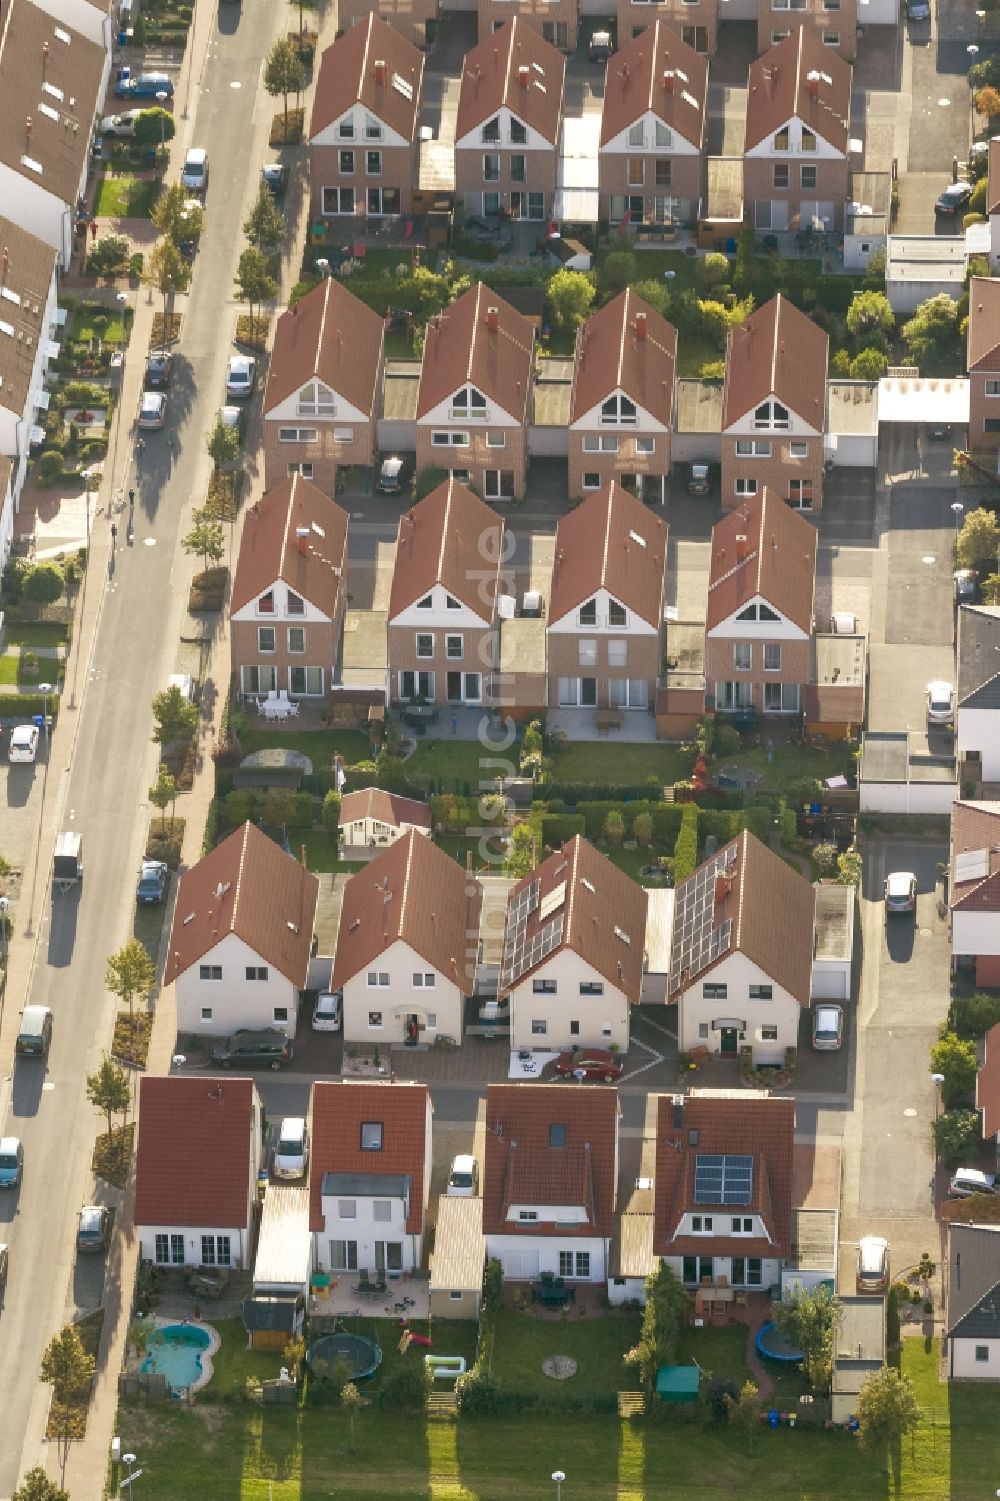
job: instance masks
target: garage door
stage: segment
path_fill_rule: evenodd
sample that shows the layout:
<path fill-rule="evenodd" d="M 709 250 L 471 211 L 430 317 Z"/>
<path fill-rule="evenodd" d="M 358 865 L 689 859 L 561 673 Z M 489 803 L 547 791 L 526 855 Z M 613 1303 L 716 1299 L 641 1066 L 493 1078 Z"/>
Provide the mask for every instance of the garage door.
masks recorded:
<path fill-rule="evenodd" d="M 506 1252 L 503 1259 L 505 1277 L 512 1280 L 531 1280 L 537 1278 L 539 1273 L 539 1253 L 535 1250 L 512 1250 Z"/>
<path fill-rule="evenodd" d="M 824 1000 L 845 1001 L 849 999 L 849 975 L 846 967 L 837 967 L 821 968 L 817 966 L 812 971 L 811 995 L 813 1000 Z"/>

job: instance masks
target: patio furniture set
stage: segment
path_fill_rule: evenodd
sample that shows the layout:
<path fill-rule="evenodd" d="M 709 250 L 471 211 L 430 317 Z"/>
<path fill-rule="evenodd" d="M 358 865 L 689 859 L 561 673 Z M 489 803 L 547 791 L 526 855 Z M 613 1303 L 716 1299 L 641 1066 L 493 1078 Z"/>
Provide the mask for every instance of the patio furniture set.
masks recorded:
<path fill-rule="evenodd" d="M 258 698 L 256 702 L 258 715 L 270 720 L 281 720 L 298 717 L 300 713 L 300 707 L 299 703 L 288 698 L 287 690 L 270 690 L 265 698 Z"/>
<path fill-rule="evenodd" d="M 550 1273 L 542 1273 L 539 1281 L 531 1284 L 532 1301 L 540 1303 L 544 1307 L 561 1307 L 576 1300 L 576 1288 L 566 1284 L 563 1278 L 554 1276 Z"/>

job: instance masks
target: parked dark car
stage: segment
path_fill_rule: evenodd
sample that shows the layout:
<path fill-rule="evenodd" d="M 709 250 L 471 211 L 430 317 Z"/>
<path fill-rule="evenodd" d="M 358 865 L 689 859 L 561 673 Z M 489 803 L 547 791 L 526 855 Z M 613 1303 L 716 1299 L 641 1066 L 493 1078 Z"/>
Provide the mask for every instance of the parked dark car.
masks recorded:
<path fill-rule="evenodd" d="M 607 62 L 613 54 L 614 46 L 611 32 L 607 30 L 597 30 L 592 33 L 588 45 L 588 57 L 591 62 Z"/>
<path fill-rule="evenodd" d="M 616 1082 L 623 1072 L 622 1066 L 617 1057 L 609 1050 L 580 1048 L 576 1050 L 567 1050 L 560 1054 L 554 1064 L 555 1073 L 559 1077 L 576 1077 L 581 1075 L 585 1080 L 600 1080 L 606 1083 Z"/>
<path fill-rule="evenodd" d="M 955 217 L 966 208 L 972 194 L 972 185 L 967 182 L 960 181 L 951 184 L 941 193 L 935 204 L 935 213 L 940 216 L 949 217 Z"/>
<path fill-rule="evenodd" d="M 930 5 L 929 0 L 906 0 L 906 11 L 907 19 L 912 22 L 922 22 L 930 19 Z"/>
<path fill-rule="evenodd" d="M 149 860 L 142 862 L 136 892 L 137 906 L 158 906 L 164 899 L 169 881 L 169 873 L 167 865 L 160 861 Z"/>
<path fill-rule="evenodd" d="M 213 1063 L 224 1068 L 264 1066 L 276 1071 L 291 1061 L 293 1054 L 292 1044 L 283 1033 L 275 1029 L 256 1030 L 244 1029 L 235 1032 L 223 1041 L 213 1051 L 211 1057 Z"/>
<path fill-rule="evenodd" d="M 146 362 L 145 385 L 147 389 L 154 390 L 164 389 L 170 384 L 172 365 L 172 355 L 164 350 L 149 355 Z"/>
<path fill-rule="evenodd" d="M 77 1250 L 86 1253 L 100 1253 L 106 1249 L 109 1241 L 111 1226 L 111 1212 L 107 1205 L 89 1205 L 83 1207 L 79 1212 L 76 1242 Z"/>
<path fill-rule="evenodd" d="M 412 461 L 400 456 L 390 456 L 382 462 L 376 482 L 375 490 L 385 494 L 399 494 L 409 491 L 413 470 Z"/>
<path fill-rule="evenodd" d="M 276 199 L 282 199 L 287 189 L 289 175 L 289 170 L 286 165 L 279 163 L 266 163 L 262 168 L 261 174 L 262 180 Z"/>

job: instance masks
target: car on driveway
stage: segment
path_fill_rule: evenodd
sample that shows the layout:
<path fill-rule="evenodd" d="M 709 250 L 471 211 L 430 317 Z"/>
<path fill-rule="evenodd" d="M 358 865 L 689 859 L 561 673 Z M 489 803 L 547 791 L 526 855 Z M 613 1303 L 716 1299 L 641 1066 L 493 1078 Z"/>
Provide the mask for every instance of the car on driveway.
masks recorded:
<path fill-rule="evenodd" d="M 865 1236 L 859 1241 L 856 1281 L 856 1290 L 860 1293 L 880 1293 L 885 1291 L 889 1284 L 889 1244 L 884 1238 L 876 1236 Z"/>
<path fill-rule="evenodd" d="M 413 467 L 412 462 L 402 456 L 391 456 L 383 460 L 376 483 L 376 491 L 386 494 L 399 494 L 409 490 L 412 477 Z"/>
<path fill-rule="evenodd" d="M 164 900 L 169 881 L 169 868 L 164 862 L 152 860 L 142 861 L 136 892 L 137 906 L 156 906 Z"/>
<path fill-rule="evenodd" d="M 928 722 L 932 724 L 946 724 L 951 722 L 954 716 L 955 690 L 952 684 L 943 680 L 936 680 L 929 683 L 926 690 L 926 713 Z"/>
<path fill-rule="evenodd" d="M 117 97 L 143 98 L 154 99 L 161 93 L 165 93 L 168 98 L 173 98 L 174 86 L 167 74 L 150 72 L 133 75 L 128 67 L 124 67 L 120 71 L 114 92 Z"/>
<path fill-rule="evenodd" d="M 170 353 L 165 351 L 159 351 L 151 354 L 147 357 L 145 377 L 145 385 L 147 390 L 161 390 L 170 385 L 172 366 L 172 357 Z"/>
<path fill-rule="evenodd" d="M 914 912 L 916 905 L 916 875 L 912 872 L 896 871 L 887 875 L 884 887 L 884 902 L 887 915 Z"/>
<path fill-rule="evenodd" d="M 335 991 L 321 991 L 316 999 L 312 1019 L 312 1029 L 316 1031 L 338 1032 L 342 1025 L 343 997 L 342 988 Z"/>
<path fill-rule="evenodd" d="M 134 134 L 136 120 L 144 112 L 138 108 L 118 114 L 104 117 L 100 122 L 99 133 L 120 138 L 131 138 Z"/>
<path fill-rule="evenodd" d="M 960 1167 L 955 1170 L 949 1184 L 949 1198 L 967 1198 L 979 1194 L 995 1195 L 997 1191 L 995 1174 L 971 1168 Z"/>
<path fill-rule="evenodd" d="M 613 40 L 611 32 L 607 30 L 595 30 L 591 35 L 588 45 L 588 57 L 591 62 L 599 62 L 606 63 L 613 54 L 614 50 Z"/>
<path fill-rule="evenodd" d="M 922 22 L 930 19 L 930 5 L 929 0 L 906 0 L 906 11 L 907 19 L 912 22 Z"/>
<path fill-rule="evenodd" d="M 946 217 L 955 217 L 965 209 L 972 195 L 972 186 L 969 182 L 960 181 L 951 184 L 940 194 L 935 204 L 935 215 Z"/>
<path fill-rule="evenodd" d="M 85 1253 L 101 1253 L 106 1249 L 109 1241 L 111 1225 L 111 1215 L 109 1207 L 104 1205 L 86 1205 L 79 1211 L 76 1241 L 77 1251 Z"/>
<path fill-rule="evenodd" d="M 0 1188 L 16 1188 L 20 1186 L 23 1174 L 23 1145 L 17 1137 L 9 1136 L 0 1139 Z"/>
<path fill-rule="evenodd" d="M 212 1063 L 224 1068 L 262 1066 L 276 1070 L 292 1060 L 293 1050 L 291 1042 L 278 1029 L 240 1029 L 224 1040 L 212 1051 L 211 1058 Z"/>
<path fill-rule="evenodd" d="M 39 743 L 39 728 L 32 724 L 23 724 L 14 727 L 11 731 L 8 750 L 8 758 L 11 763 L 31 764 L 35 762 Z"/>
<path fill-rule="evenodd" d="M 563 1051 L 555 1061 L 554 1069 L 557 1077 L 572 1077 L 582 1080 L 598 1080 L 608 1083 L 616 1082 L 623 1072 L 622 1066 L 615 1055 L 607 1049 L 574 1049 Z"/>
<path fill-rule="evenodd" d="M 164 426 L 166 418 L 166 396 L 160 391 L 145 391 L 142 397 L 138 419 L 138 425 L 140 429 L 155 430 L 160 429 Z"/>
<path fill-rule="evenodd" d="M 249 356 L 237 355 L 230 358 L 228 363 L 225 388 L 227 397 L 234 400 L 249 398 L 253 393 L 256 383 L 257 361 Z"/>
<path fill-rule="evenodd" d="M 843 1007 L 838 1004 L 815 1004 L 813 1010 L 812 1041 L 814 1049 L 822 1051 L 840 1049 L 843 1041 L 844 1017 Z"/>

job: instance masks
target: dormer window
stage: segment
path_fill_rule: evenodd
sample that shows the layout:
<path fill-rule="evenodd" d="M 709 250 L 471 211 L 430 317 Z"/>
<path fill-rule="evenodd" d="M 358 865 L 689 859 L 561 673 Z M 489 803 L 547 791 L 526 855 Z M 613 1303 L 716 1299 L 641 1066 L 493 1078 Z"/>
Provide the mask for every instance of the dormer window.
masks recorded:
<path fill-rule="evenodd" d="M 601 423 L 608 423 L 632 425 L 637 424 L 637 410 L 635 404 L 623 395 L 617 393 L 602 403 L 601 412 Z"/>
<path fill-rule="evenodd" d="M 778 622 L 781 618 L 771 607 L 763 603 L 747 605 L 736 617 L 740 622 Z"/>
<path fill-rule="evenodd" d="M 258 598 L 257 607 L 257 613 L 270 615 L 275 613 L 274 591 L 268 591 Z"/>
<path fill-rule="evenodd" d="M 312 381 L 303 387 L 298 394 L 297 409 L 297 416 L 332 417 L 336 415 L 334 392 L 321 381 Z"/>
<path fill-rule="evenodd" d="M 365 119 L 365 139 L 368 141 L 381 141 L 383 136 L 383 130 L 381 122 L 370 115 L 366 114 Z"/>
<path fill-rule="evenodd" d="M 354 141 L 355 135 L 353 117 L 349 116 L 341 120 L 338 127 L 338 138 L 343 141 Z"/>
<path fill-rule="evenodd" d="M 485 396 L 474 387 L 468 386 L 457 390 L 451 402 L 451 416 L 465 420 L 472 418 L 483 418 L 486 414 L 487 403 Z"/>
<path fill-rule="evenodd" d="M 815 152 L 817 148 L 817 142 L 816 135 L 810 130 L 803 127 L 801 134 L 801 150 L 804 152 Z"/>
<path fill-rule="evenodd" d="M 287 594 L 286 613 L 291 616 L 300 616 L 304 615 L 304 599 L 289 588 Z"/>
<path fill-rule="evenodd" d="M 578 623 L 582 626 L 594 626 L 597 622 L 597 605 L 596 598 L 588 601 L 580 607 L 578 618 Z"/>
<path fill-rule="evenodd" d="M 383 1143 L 383 1122 L 362 1122 L 361 1126 L 360 1147 L 362 1151 L 381 1151 Z"/>
<path fill-rule="evenodd" d="M 446 596 L 446 609 L 451 610 L 460 610 L 462 607 L 460 602 L 448 593 Z"/>
<path fill-rule="evenodd" d="M 484 124 L 482 128 L 482 142 L 485 144 L 498 144 L 500 141 L 500 123 L 499 116 L 495 116 L 494 118 Z"/>
<path fill-rule="evenodd" d="M 566 1145 L 566 1125 L 563 1123 L 550 1123 L 549 1132 L 549 1146 L 553 1148 L 564 1148 Z"/>
<path fill-rule="evenodd" d="M 512 144 L 526 144 L 527 140 L 527 131 L 525 125 L 518 119 L 511 117 L 509 123 L 510 140 Z"/>
<path fill-rule="evenodd" d="M 790 135 L 788 125 L 775 133 L 773 141 L 773 150 L 781 152 L 787 152 L 790 148 Z"/>
<path fill-rule="evenodd" d="M 655 120 L 655 145 L 657 148 L 670 150 L 673 144 L 673 131 L 661 121 Z"/>
<path fill-rule="evenodd" d="M 776 400 L 771 398 L 756 408 L 754 414 L 754 428 L 759 429 L 778 430 L 787 431 L 790 427 L 790 415 L 789 410 Z"/>

